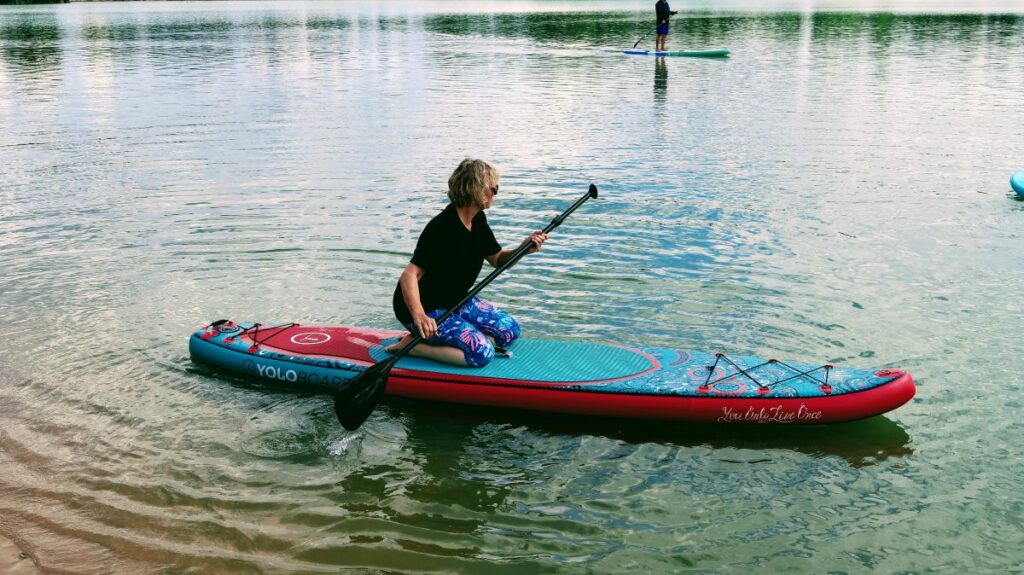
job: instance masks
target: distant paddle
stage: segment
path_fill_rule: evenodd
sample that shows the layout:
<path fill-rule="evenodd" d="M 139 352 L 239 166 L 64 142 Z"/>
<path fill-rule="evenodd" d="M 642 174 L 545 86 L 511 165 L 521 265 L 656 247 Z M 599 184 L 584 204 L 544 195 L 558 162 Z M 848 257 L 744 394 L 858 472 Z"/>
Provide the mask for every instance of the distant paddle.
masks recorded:
<path fill-rule="evenodd" d="M 334 408 L 338 420 L 345 429 L 353 431 L 359 428 L 372 412 L 383 396 L 390 373 L 395 364 L 423 339 L 417 334 L 394 355 L 375 364 L 353 378 L 340 390 L 334 394 Z M 437 325 L 441 324 L 499 275 L 513 265 L 526 254 L 533 245 L 529 240 L 518 247 L 505 262 L 494 270 L 467 293 L 465 297 L 436 320 Z M 588 191 L 563 213 L 556 217 L 544 228 L 543 232 L 547 233 L 556 228 L 573 212 L 587 200 L 598 196 L 597 186 L 591 184 Z"/>
<path fill-rule="evenodd" d="M 639 44 L 642 41 L 650 34 L 650 30 L 648 30 L 641 38 L 637 40 L 637 42 L 633 45 L 633 49 L 635 49 Z"/>

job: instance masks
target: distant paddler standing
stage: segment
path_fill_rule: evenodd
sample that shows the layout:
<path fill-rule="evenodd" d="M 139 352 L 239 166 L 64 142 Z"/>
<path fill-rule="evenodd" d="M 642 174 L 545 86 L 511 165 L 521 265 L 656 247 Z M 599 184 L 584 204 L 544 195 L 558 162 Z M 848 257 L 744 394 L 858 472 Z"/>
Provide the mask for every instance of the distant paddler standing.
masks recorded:
<path fill-rule="evenodd" d="M 657 28 L 656 31 L 656 51 L 665 51 L 665 46 L 667 37 L 669 30 L 669 25 L 670 17 L 678 13 L 675 11 L 671 11 L 667 0 L 657 0 L 656 5 Z"/>

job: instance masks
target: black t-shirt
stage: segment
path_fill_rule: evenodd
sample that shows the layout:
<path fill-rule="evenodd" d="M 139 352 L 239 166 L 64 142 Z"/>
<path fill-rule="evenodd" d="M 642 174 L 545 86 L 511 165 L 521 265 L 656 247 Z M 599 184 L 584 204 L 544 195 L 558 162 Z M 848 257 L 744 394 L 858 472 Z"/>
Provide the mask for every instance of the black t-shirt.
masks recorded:
<path fill-rule="evenodd" d="M 656 4 L 656 12 L 657 22 L 659 25 L 663 24 L 667 24 L 670 18 L 671 14 L 669 5 L 667 1 L 661 1 L 659 0 Z"/>
<path fill-rule="evenodd" d="M 450 204 L 427 224 L 420 236 L 411 261 L 425 271 L 418 283 L 421 303 L 427 312 L 441 308 L 449 309 L 461 300 L 471 288 L 480 272 L 484 259 L 501 251 L 501 247 L 496 240 L 483 211 L 479 212 L 472 221 L 472 231 L 465 229 L 454 204 Z M 404 300 L 400 282 L 393 294 L 393 307 L 397 318 L 404 324 L 410 323 L 412 318 Z"/>

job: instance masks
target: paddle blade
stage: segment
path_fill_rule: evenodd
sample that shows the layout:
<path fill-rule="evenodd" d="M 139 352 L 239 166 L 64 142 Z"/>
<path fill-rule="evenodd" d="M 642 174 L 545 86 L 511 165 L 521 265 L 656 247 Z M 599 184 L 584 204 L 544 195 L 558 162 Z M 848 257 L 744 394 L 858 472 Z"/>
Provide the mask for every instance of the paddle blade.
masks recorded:
<path fill-rule="evenodd" d="M 334 394 L 334 409 L 338 420 L 345 429 L 351 431 L 357 430 L 372 412 L 383 396 L 391 369 L 397 361 L 397 357 L 393 357 L 373 365 L 365 371 L 349 380 L 345 387 Z"/>

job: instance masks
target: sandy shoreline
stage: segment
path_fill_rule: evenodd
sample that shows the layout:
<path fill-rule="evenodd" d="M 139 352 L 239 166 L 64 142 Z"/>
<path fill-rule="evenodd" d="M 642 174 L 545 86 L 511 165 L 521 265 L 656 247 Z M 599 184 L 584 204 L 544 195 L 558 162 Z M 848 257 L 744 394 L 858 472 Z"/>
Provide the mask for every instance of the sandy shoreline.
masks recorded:
<path fill-rule="evenodd" d="M 0 574 L 5 575 L 25 575 L 39 573 L 31 559 L 24 555 L 21 549 L 12 541 L 0 535 Z"/>

